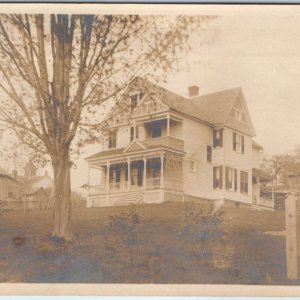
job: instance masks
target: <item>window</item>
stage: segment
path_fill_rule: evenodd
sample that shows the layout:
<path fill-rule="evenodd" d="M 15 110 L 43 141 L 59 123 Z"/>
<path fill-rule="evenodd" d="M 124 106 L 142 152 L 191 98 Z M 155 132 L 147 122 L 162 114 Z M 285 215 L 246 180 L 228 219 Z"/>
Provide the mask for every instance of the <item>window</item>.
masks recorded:
<path fill-rule="evenodd" d="M 217 166 L 213 168 L 213 188 L 216 189 L 222 189 L 223 187 L 223 167 L 221 166 Z"/>
<path fill-rule="evenodd" d="M 116 183 L 120 182 L 120 178 L 121 168 L 120 164 L 116 165 L 111 165 L 110 169 L 109 180 L 110 183 Z"/>
<path fill-rule="evenodd" d="M 130 105 L 130 107 L 131 113 L 137 105 L 138 104 L 139 94 L 135 94 L 131 96 L 130 99 L 131 100 Z"/>
<path fill-rule="evenodd" d="M 138 139 L 139 135 L 139 129 L 138 131 L 139 127 L 137 126 L 134 126 L 130 127 L 130 141 L 133 141 L 134 137 L 136 139 Z"/>
<path fill-rule="evenodd" d="M 237 191 L 237 170 L 233 168 L 226 166 L 225 173 L 225 175 L 226 189 L 232 191 Z"/>
<path fill-rule="evenodd" d="M 108 148 L 116 148 L 116 147 L 117 131 L 112 131 L 109 133 L 108 142 Z"/>
<path fill-rule="evenodd" d="M 189 170 L 193 172 L 197 171 L 196 170 L 196 164 L 194 160 L 190 160 L 189 163 Z"/>
<path fill-rule="evenodd" d="M 145 93 L 140 92 L 138 93 L 132 94 L 130 97 L 130 107 L 131 113 L 140 101 L 144 94 Z"/>
<path fill-rule="evenodd" d="M 207 162 L 211 162 L 212 160 L 212 147 L 209 145 L 207 145 Z"/>
<path fill-rule="evenodd" d="M 244 153 L 244 136 L 235 132 L 233 132 L 233 151 L 240 153 Z"/>
<path fill-rule="evenodd" d="M 246 193 L 247 195 L 248 191 L 248 173 L 244 171 L 241 171 L 240 174 L 240 189 L 241 193 Z"/>
<path fill-rule="evenodd" d="M 161 137 L 162 133 L 162 127 L 161 122 L 153 122 L 151 125 L 151 137 L 154 138 Z"/>
<path fill-rule="evenodd" d="M 214 148 L 218 147 L 222 147 L 223 143 L 223 129 L 219 129 L 217 130 L 213 130 L 213 146 Z"/>

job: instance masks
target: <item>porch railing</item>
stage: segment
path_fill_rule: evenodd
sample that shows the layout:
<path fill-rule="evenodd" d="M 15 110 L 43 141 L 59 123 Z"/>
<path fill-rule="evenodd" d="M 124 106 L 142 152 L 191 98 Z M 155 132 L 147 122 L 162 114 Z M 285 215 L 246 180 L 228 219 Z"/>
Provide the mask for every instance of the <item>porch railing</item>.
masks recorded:
<path fill-rule="evenodd" d="M 89 189 L 89 194 L 92 195 L 104 194 L 105 192 L 105 186 L 101 185 L 93 185 L 95 186 L 90 186 Z"/>
<path fill-rule="evenodd" d="M 163 187 L 166 188 L 177 190 L 182 190 L 183 184 L 182 180 L 164 178 L 163 183 Z M 119 182 L 110 182 L 109 185 L 109 192 L 120 192 L 127 191 L 128 189 L 128 181 L 123 181 Z M 162 178 L 160 177 L 156 177 L 154 178 L 146 178 L 146 189 L 160 188 L 162 183 Z M 103 194 L 107 193 L 105 185 L 98 185 L 94 186 L 90 186 L 89 193 L 91 195 L 96 195 Z M 144 188 L 144 185 L 138 186 L 140 185 L 131 185 L 130 187 L 130 191 L 140 190 Z"/>
<path fill-rule="evenodd" d="M 126 190 L 127 188 L 128 182 L 126 181 L 123 181 L 119 182 L 111 182 L 109 185 L 109 187 L 111 191 L 118 190 Z"/>
<path fill-rule="evenodd" d="M 146 183 L 146 187 L 151 188 L 159 188 L 161 184 L 161 179 L 160 177 L 156 177 L 154 178 L 147 178 Z"/>

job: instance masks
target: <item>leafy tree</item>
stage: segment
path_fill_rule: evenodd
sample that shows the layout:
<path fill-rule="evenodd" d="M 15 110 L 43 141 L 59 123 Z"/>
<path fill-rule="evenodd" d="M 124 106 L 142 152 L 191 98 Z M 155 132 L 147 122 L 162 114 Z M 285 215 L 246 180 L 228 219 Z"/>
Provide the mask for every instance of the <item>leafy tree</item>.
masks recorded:
<path fill-rule="evenodd" d="M 7 97 L 1 98 L 0 120 L 12 129 L 19 139 L 26 145 L 42 155 L 48 156 L 52 164 L 54 177 L 54 226 L 53 235 L 68 239 L 72 238 L 70 227 L 71 203 L 70 172 L 72 151 L 88 142 L 96 142 L 103 131 L 102 122 L 107 109 L 114 103 L 118 103 L 128 92 L 128 88 L 136 76 L 148 76 L 152 74 L 163 74 L 173 68 L 179 60 L 180 53 L 189 49 L 188 38 L 192 31 L 202 32 L 203 27 L 215 17 L 203 16 L 179 16 L 175 17 L 157 16 L 116 15 L 28 15 L 0 15 L 0 55 L 1 59 L 0 70 L 1 78 L 0 87 Z"/>

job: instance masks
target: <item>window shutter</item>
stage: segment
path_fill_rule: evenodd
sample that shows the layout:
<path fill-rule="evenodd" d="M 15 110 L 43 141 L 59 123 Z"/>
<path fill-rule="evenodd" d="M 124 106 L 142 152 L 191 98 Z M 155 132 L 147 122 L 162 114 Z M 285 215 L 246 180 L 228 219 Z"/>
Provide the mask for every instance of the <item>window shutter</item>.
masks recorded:
<path fill-rule="evenodd" d="M 207 145 L 207 162 L 211 162 L 212 160 L 212 149 L 210 145 Z"/>
<path fill-rule="evenodd" d="M 217 146 L 216 141 L 216 132 L 217 131 L 213 130 L 213 147 L 216 147 Z"/>
<path fill-rule="evenodd" d="M 236 134 L 237 133 L 233 132 L 233 151 L 236 151 Z"/>
<path fill-rule="evenodd" d="M 222 166 L 218 167 L 220 168 L 220 173 L 219 188 L 222 189 L 223 187 L 223 167 Z"/>
<path fill-rule="evenodd" d="M 237 169 L 234 169 L 234 190 L 237 191 Z"/>
<path fill-rule="evenodd" d="M 217 167 L 214 167 L 213 170 L 213 187 L 214 189 L 217 188 L 217 177 L 216 179 L 217 173 Z"/>
<path fill-rule="evenodd" d="M 244 137 L 242 134 L 241 139 L 242 149 L 242 153 L 244 153 Z"/>
<path fill-rule="evenodd" d="M 223 145 L 223 129 L 220 130 L 220 135 L 219 146 L 222 147 Z"/>
<path fill-rule="evenodd" d="M 225 169 L 225 185 L 226 189 L 229 189 L 229 167 L 226 166 Z"/>

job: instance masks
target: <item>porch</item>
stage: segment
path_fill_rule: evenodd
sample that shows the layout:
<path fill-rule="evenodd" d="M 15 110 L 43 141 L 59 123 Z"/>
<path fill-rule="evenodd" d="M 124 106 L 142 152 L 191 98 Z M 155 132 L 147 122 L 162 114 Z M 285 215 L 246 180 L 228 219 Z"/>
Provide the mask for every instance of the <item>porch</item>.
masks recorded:
<path fill-rule="evenodd" d="M 271 175 L 259 169 L 254 168 L 252 174 L 252 206 L 257 208 L 274 210 L 274 182 L 275 178 Z"/>
<path fill-rule="evenodd" d="M 182 156 L 169 153 L 162 153 L 158 155 L 152 155 L 140 157 L 127 157 L 116 161 L 108 159 L 100 164 L 90 166 L 89 177 L 89 193 L 88 200 L 99 202 L 104 202 L 108 205 L 112 205 L 133 202 L 138 203 L 145 202 L 154 202 L 158 203 L 164 201 L 164 192 L 168 191 L 179 194 L 183 194 L 182 161 Z"/>

